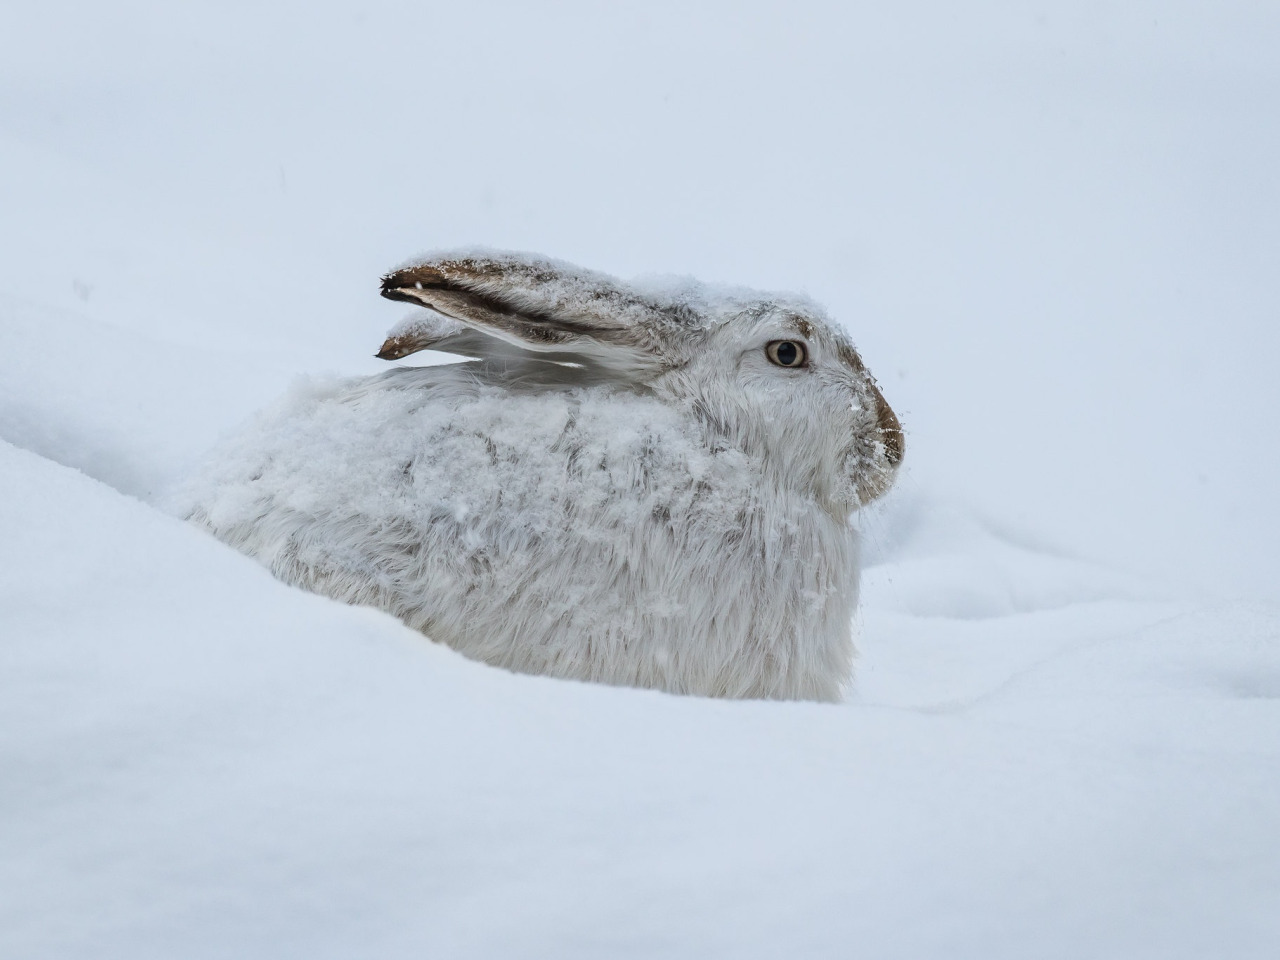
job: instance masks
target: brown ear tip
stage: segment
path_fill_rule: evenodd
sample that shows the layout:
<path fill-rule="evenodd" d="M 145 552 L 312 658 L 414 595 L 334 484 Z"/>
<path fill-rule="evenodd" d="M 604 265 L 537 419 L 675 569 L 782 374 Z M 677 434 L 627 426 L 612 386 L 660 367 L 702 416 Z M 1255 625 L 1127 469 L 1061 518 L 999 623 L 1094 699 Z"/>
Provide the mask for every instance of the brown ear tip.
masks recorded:
<path fill-rule="evenodd" d="M 380 349 L 375 355 L 376 358 L 386 360 L 396 360 L 408 354 L 399 338 L 392 337 L 386 340 L 382 345 Z"/>
<path fill-rule="evenodd" d="M 418 264 L 389 272 L 381 277 L 382 289 L 416 287 L 421 288 L 438 284 L 445 282 L 446 278 L 442 270 L 429 264 Z"/>
<path fill-rule="evenodd" d="M 422 305 L 422 299 L 414 295 L 415 288 L 399 285 L 384 284 L 380 292 L 381 296 L 388 299 L 401 302 L 405 302 Z"/>
<path fill-rule="evenodd" d="M 380 295 L 388 299 L 419 304 L 426 304 L 425 291 L 447 289 L 448 285 L 438 271 L 423 265 L 394 272 L 382 277 Z"/>

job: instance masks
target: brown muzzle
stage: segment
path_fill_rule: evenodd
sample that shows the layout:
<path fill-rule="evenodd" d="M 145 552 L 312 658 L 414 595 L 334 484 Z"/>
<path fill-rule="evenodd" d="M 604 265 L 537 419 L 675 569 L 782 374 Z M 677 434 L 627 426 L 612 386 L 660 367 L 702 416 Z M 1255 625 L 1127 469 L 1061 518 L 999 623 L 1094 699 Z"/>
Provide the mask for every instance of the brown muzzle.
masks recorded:
<path fill-rule="evenodd" d="M 901 461 L 904 453 L 905 439 L 898 419 L 873 381 L 872 386 L 876 404 L 878 427 L 885 450 L 886 459 L 896 467 Z"/>

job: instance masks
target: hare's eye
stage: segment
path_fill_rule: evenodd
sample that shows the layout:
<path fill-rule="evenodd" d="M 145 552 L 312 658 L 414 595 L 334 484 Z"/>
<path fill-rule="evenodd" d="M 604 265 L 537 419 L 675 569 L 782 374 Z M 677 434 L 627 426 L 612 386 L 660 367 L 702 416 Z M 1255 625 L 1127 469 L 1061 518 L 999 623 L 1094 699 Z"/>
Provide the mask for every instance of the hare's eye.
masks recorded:
<path fill-rule="evenodd" d="M 797 368 L 806 366 L 808 361 L 808 354 L 806 346 L 802 342 L 787 340 L 771 341 L 766 346 L 766 355 L 771 362 L 781 367 Z"/>

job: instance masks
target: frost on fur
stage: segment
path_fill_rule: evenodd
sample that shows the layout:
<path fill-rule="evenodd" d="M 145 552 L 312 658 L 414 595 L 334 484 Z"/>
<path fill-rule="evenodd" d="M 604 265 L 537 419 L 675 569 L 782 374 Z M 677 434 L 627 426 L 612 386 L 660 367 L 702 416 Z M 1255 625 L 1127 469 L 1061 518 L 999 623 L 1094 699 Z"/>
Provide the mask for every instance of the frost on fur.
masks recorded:
<path fill-rule="evenodd" d="M 708 288 L 686 280 L 632 285 L 541 257 L 476 251 L 426 258 L 384 277 L 383 295 L 425 308 L 392 332 L 378 355 L 393 358 L 432 348 L 476 358 L 473 362 L 414 369 L 298 389 L 221 451 L 190 491 L 188 517 L 267 565 L 282 579 L 348 602 L 376 605 L 470 657 L 519 671 L 713 696 L 838 699 L 852 669 L 851 619 L 857 595 L 857 546 L 848 516 L 889 487 L 902 455 L 902 429 L 852 346 L 815 305 L 801 298 Z"/>

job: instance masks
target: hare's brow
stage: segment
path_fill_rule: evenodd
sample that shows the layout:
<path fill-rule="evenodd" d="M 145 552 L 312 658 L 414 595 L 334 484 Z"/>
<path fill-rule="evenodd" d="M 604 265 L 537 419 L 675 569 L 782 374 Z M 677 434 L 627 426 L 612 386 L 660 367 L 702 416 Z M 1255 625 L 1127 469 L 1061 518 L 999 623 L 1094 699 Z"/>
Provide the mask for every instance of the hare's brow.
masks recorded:
<path fill-rule="evenodd" d="M 786 318 L 786 323 L 806 338 L 813 338 L 815 333 L 814 323 L 804 316 L 792 314 Z"/>

